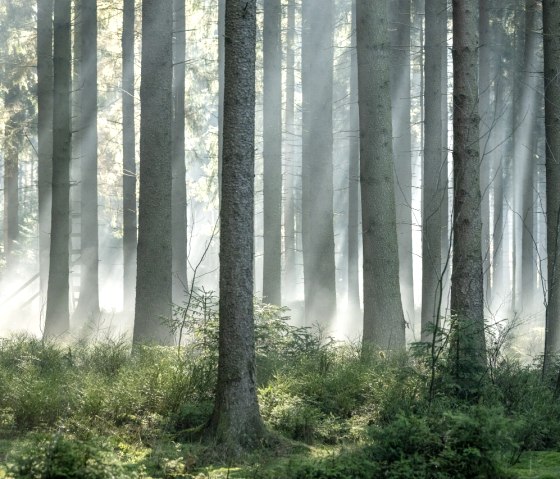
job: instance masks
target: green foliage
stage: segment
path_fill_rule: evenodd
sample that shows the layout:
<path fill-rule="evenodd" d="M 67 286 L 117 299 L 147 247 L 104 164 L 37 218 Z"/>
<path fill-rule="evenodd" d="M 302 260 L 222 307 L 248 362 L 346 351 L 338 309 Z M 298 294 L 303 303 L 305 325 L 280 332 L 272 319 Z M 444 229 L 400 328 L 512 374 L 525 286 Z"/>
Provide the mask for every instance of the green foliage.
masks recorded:
<path fill-rule="evenodd" d="M 72 437 L 55 434 L 55 435 L 33 435 L 18 449 L 11 454 L 8 459 L 8 474 L 15 479 L 105 479 L 109 478 L 124 479 L 140 477 L 138 473 L 130 467 L 122 465 L 117 454 L 103 442 L 92 440 L 85 442 Z"/>

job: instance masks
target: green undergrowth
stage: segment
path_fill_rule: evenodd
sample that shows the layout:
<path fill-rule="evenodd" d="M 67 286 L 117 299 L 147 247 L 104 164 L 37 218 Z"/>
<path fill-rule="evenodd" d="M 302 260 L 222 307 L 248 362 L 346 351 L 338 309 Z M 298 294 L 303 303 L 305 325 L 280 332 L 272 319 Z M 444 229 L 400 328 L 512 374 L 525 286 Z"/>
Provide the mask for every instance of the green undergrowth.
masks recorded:
<path fill-rule="evenodd" d="M 257 352 L 260 410 L 273 439 L 261 449 L 233 459 L 212 444 L 200 442 L 198 433 L 211 416 L 216 375 L 217 343 L 217 315 L 214 296 L 203 291 L 190 311 L 178 307 L 174 327 L 187 344 L 179 349 L 153 346 L 131 347 L 125 339 L 60 344 L 24 336 L 14 337 L 0 341 L 0 478 L 52 479 L 57 478 L 292 478 L 297 479 L 396 478 L 440 479 L 457 478 L 560 478 L 560 404 L 553 388 L 542 382 L 539 365 L 527 366 L 501 358 L 492 370 L 478 399 L 466 401 L 448 391 L 454 389 L 443 358 L 436 366 L 426 354 L 384 354 L 372 351 L 365 354 L 357 345 L 336 343 L 313 329 L 291 327 L 283 309 L 257 304 Z"/>

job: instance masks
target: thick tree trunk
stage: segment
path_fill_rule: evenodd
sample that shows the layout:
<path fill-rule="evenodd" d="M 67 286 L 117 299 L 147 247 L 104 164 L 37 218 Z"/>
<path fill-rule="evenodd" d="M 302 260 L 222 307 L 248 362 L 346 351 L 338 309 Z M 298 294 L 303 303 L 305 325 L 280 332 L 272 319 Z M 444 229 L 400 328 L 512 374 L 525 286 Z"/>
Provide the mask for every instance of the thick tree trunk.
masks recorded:
<path fill-rule="evenodd" d="M 71 65 L 71 13 L 70 0 L 55 0 L 54 9 L 54 49 L 53 54 L 54 88 L 53 123 L 53 155 L 51 235 L 49 272 L 46 315 L 44 333 L 45 337 L 57 336 L 68 331 L 69 327 L 69 245 L 70 225 L 69 208 L 71 141 L 70 112 Z"/>
<path fill-rule="evenodd" d="M 172 1 L 144 0 L 142 4 L 142 71 L 140 95 L 141 105 L 140 171 L 139 216 L 135 318 L 133 342 L 144 342 L 171 343 L 173 339 L 168 327 L 161 322 L 171 317 L 172 285 L 171 202 L 172 164 L 172 23 L 173 12 Z"/>
<path fill-rule="evenodd" d="M 187 217 L 185 143 L 185 61 L 186 51 L 185 0 L 174 0 L 174 40 L 173 97 L 173 143 L 172 188 L 172 274 L 173 288 L 172 295 L 173 303 L 181 304 L 188 288 L 187 279 Z"/>
<path fill-rule="evenodd" d="M 480 125 L 480 180 L 481 202 L 482 234 L 482 245 L 484 288 L 485 294 L 489 293 L 491 256 L 490 245 L 490 189 L 492 184 L 491 179 L 491 153 L 487 147 L 489 143 L 489 135 L 491 135 L 491 78 L 492 50 L 490 28 L 490 6 L 493 0 L 479 0 L 479 34 L 480 38 L 479 57 L 480 62 L 479 73 L 479 103 Z"/>
<path fill-rule="evenodd" d="M 264 433 L 264 426 L 259 413 L 256 390 L 253 301 L 254 225 L 254 134 L 256 30 L 256 0 L 239 3 L 235 0 L 227 0 L 225 27 L 226 38 L 225 59 L 222 201 L 220 221 L 220 311 L 218 378 L 214 409 L 207 432 L 219 443 L 223 444 L 229 454 L 238 454 L 241 449 L 258 446 Z"/>
<path fill-rule="evenodd" d="M 281 247 L 282 221 L 282 160 L 281 156 L 282 132 L 282 67 L 281 28 L 282 9 L 280 0 L 271 0 L 264 3 L 263 50 L 264 73 L 263 94 L 263 153 L 264 165 L 263 178 L 264 200 L 264 216 L 263 297 L 266 302 L 277 305 L 281 305 Z"/>
<path fill-rule="evenodd" d="M 80 137 L 79 149 L 80 155 L 81 213 L 81 229 L 80 234 L 81 246 L 80 269 L 80 292 L 78 305 L 74 315 L 77 321 L 77 326 L 82 327 L 89 321 L 98 319 L 100 313 L 99 302 L 99 274 L 98 270 L 99 260 L 98 225 L 97 170 L 97 8 L 97 0 L 81 0 L 79 13 L 80 17 L 80 28 L 81 55 L 79 73 L 80 117 L 79 121 Z"/>
<path fill-rule="evenodd" d="M 480 379 L 486 368 L 484 325 L 483 280 L 481 245 L 481 216 L 478 91 L 478 2 L 474 0 L 453 0 L 453 55 L 454 77 L 453 103 L 454 165 L 453 238 L 453 267 L 451 293 L 452 337 L 450 355 L 453 371 L 457 382 L 465 394 L 476 394 Z"/>
<path fill-rule="evenodd" d="M 554 0 L 543 0 L 544 75 L 545 97 L 546 164 L 547 230 L 548 272 L 548 301 L 546 317 L 544 369 L 547 373 L 553 365 L 552 357 L 560 352 L 560 270 L 558 262 L 560 255 L 559 229 L 560 225 L 560 164 L 558 160 L 560 156 L 560 106 L 558 102 L 560 95 L 560 3 Z"/>
<path fill-rule="evenodd" d="M 438 327 L 443 294 L 442 259 L 442 208 L 447 199 L 447 182 L 446 153 L 443 149 L 443 110 L 441 104 L 444 93 L 441 82 L 444 57 L 442 50 L 446 51 L 447 19 L 447 0 L 439 0 L 426 2 L 425 81 L 425 127 L 423 165 L 423 207 L 422 216 L 423 220 L 422 263 L 422 298 L 421 337 L 423 341 L 432 341 L 434 329 Z M 445 169 L 445 177 L 441 173 Z"/>
<path fill-rule="evenodd" d="M 411 157 L 412 152 L 410 123 L 411 117 L 410 49 L 411 29 L 411 0 L 390 1 L 390 26 L 392 51 L 391 60 L 391 90 L 393 141 L 393 153 L 395 168 L 395 185 L 398 245 L 399 253 L 399 273 L 402 302 L 406 321 L 412 323 L 414 316 L 413 276 L 412 255 L 412 192 L 411 188 L 412 180 Z"/>
<path fill-rule="evenodd" d="M 390 55 L 387 25 L 387 1 L 375 4 L 369 0 L 356 0 L 357 36 L 358 83 L 359 93 L 361 200 L 362 208 L 364 314 L 363 345 L 373 344 L 382 349 L 402 349 L 405 345 L 405 326 L 400 293 L 393 164 L 389 66 Z"/>
<path fill-rule="evenodd" d="M 135 70 L 134 66 L 135 0 L 124 0 L 123 9 L 122 53 L 123 57 L 122 86 L 123 134 L 123 309 L 125 313 L 132 314 L 134 310 L 135 298 L 136 264 L 137 230 L 136 181 L 136 158 L 134 80 Z"/>
<path fill-rule="evenodd" d="M 333 199 L 333 164 L 332 151 L 333 145 L 332 100 L 333 78 L 333 0 L 303 0 L 302 63 L 303 133 L 302 168 L 302 220 L 305 308 L 306 324 L 320 324 L 329 326 L 336 313 L 336 277 L 334 252 Z"/>
<path fill-rule="evenodd" d="M 53 134 L 52 130 L 53 112 L 53 0 L 38 0 L 37 11 L 37 93 L 38 115 L 38 193 L 39 245 L 39 261 L 41 302 L 46 301 L 48 274 L 51 224 L 52 166 L 52 150 Z"/>

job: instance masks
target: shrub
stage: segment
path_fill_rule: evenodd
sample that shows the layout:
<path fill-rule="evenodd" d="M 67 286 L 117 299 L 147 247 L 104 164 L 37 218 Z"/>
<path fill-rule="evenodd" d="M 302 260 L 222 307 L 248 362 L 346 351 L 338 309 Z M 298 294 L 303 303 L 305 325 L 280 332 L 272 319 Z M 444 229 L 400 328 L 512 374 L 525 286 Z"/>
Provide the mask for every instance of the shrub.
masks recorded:
<path fill-rule="evenodd" d="M 109 478 L 120 479 L 131 479 L 140 476 L 132 468 L 121 464 L 118 456 L 107 445 L 102 442 L 91 440 L 87 442 L 60 435 L 33 435 L 24 445 L 9 456 L 8 461 L 8 474 L 15 479 L 105 479 Z"/>

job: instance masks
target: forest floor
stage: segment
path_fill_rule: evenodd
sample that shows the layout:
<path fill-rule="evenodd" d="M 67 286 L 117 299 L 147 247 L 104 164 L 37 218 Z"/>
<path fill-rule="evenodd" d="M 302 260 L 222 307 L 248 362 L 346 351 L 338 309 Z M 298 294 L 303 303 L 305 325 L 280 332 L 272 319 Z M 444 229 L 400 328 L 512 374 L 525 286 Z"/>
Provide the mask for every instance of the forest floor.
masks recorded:
<path fill-rule="evenodd" d="M 445 349 L 432 358 L 426 347 L 418 345 L 405 354 L 363 353 L 358 345 L 335 342 L 309 329 L 290 326 L 283 310 L 258 305 L 256 330 L 260 410 L 271 437 L 261 449 L 232 456 L 217 445 L 196 440 L 212 412 L 217 360 L 217 317 L 207 305 L 183 327 L 189 345 L 178 348 L 146 346 L 132 348 L 126 339 L 47 342 L 23 335 L 0 340 L 0 479 L 68 479 L 229 478 L 344 479 L 409 478 L 413 479 L 530 478 L 560 478 L 560 402 L 552 381 L 543 381 L 539 362 L 525 366 L 496 350 L 490 353 L 490 366 L 475 395 L 461 390 L 450 372 Z"/>

